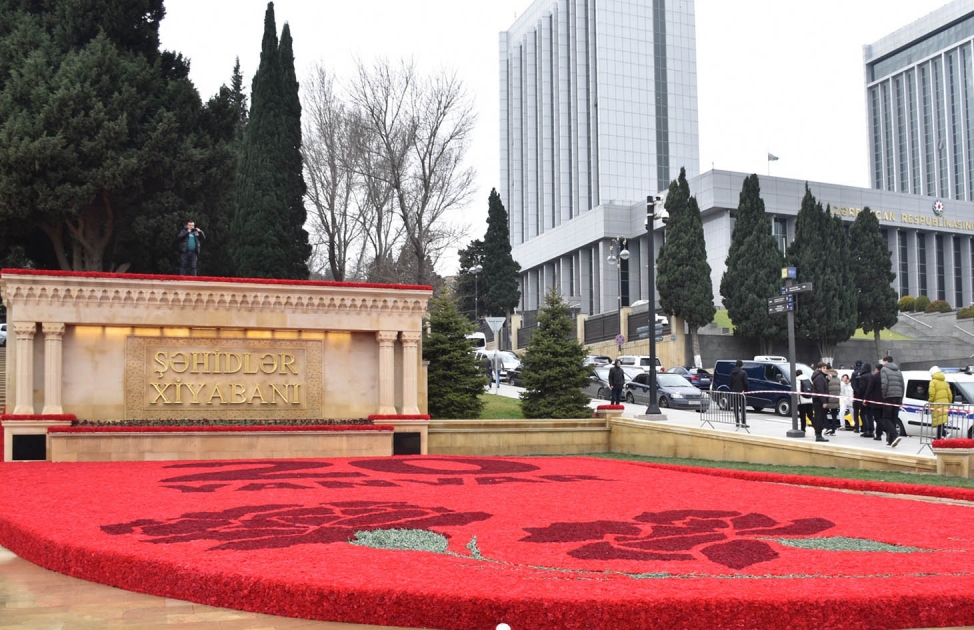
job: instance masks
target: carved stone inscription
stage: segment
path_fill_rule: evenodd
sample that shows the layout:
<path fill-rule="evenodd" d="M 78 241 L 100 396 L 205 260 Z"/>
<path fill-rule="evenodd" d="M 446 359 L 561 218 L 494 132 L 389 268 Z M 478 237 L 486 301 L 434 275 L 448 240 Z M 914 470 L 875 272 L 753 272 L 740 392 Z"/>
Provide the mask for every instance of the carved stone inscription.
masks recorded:
<path fill-rule="evenodd" d="M 130 337 L 126 341 L 125 398 L 126 417 L 136 419 L 187 418 L 318 418 L 322 412 L 322 342 L 314 340 L 278 340 Z"/>

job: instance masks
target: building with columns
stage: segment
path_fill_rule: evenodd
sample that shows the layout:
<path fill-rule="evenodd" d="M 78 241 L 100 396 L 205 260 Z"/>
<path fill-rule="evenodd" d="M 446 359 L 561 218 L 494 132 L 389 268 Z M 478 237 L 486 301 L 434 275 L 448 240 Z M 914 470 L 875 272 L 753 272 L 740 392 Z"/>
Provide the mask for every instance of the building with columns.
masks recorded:
<path fill-rule="evenodd" d="M 556 285 L 585 312 L 600 312 L 630 302 L 630 295 L 609 282 L 613 272 L 602 264 L 614 237 L 629 232 L 630 224 L 642 226 L 642 215 L 629 217 L 633 202 L 665 189 L 684 166 L 690 176 L 699 172 L 694 5 L 693 0 L 648 0 L 642 3 L 625 0 L 535 0 L 507 31 L 500 34 L 500 193 L 509 214 L 513 255 L 521 265 L 522 310 L 533 310 L 542 301 L 544 288 Z M 636 282 L 638 265 L 631 259 L 618 270 L 631 282 Z"/>

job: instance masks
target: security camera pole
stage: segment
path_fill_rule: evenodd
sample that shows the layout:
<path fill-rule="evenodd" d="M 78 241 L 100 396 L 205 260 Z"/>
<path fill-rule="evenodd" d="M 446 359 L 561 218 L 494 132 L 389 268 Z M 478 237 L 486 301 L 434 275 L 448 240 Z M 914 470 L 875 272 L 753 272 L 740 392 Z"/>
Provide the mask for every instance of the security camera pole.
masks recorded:
<path fill-rule="evenodd" d="M 655 276 L 655 249 L 654 226 L 657 217 L 655 212 L 656 206 L 662 199 L 658 196 L 647 196 L 647 208 L 646 229 L 648 236 L 648 281 L 649 286 L 648 297 L 648 310 L 650 331 L 649 338 L 649 367 L 650 371 L 649 386 L 649 401 L 645 415 L 661 415 L 657 400 L 657 376 L 655 320 L 656 309 L 655 296 L 656 287 Z"/>

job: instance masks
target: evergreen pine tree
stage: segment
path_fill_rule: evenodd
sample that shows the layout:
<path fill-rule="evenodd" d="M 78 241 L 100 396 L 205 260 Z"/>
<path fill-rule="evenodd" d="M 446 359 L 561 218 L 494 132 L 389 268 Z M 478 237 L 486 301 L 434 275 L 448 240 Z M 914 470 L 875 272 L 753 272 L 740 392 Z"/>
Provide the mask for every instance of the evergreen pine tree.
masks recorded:
<path fill-rule="evenodd" d="M 761 354 L 771 354 L 773 340 L 783 338 L 787 335 L 785 318 L 779 315 L 769 315 L 767 309 L 767 299 L 779 294 L 781 268 L 784 267 L 784 258 L 772 234 L 770 218 L 765 214 L 765 206 L 760 194 L 760 183 L 757 175 L 753 174 L 745 178 L 739 198 L 739 205 L 735 218 L 731 242 L 726 261 L 726 270 L 721 280 L 720 291 L 724 305 L 735 327 L 734 335 L 758 339 Z"/>
<path fill-rule="evenodd" d="M 789 265 L 797 268 L 797 282 L 813 282 L 812 292 L 797 294 L 795 316 L 796 334 L 817 342 L 822 361 L 831 362 L 837 344 L 850 338 L 856 329 L 857 306 L 855 289 L 850 264 L 847 239 L 840 219 L 816 201 L 806 184 L 805 192 L 796 221 L 795 239 L 787 250 Z"/>
<path fill-rule="evenodd" d="M 458 251 L 460 267 L 455 280 L 455 292 L 460 312 L 473 322 L 476 317 L 487 315 L 484 305 L 483 271 L 479 274 L 473 274 L 470 270 L 479 264 L 483 267 L 484 253 L 484 242 L 478 239 L 470 242 L 467 247 Z M 477 303 L 475 308 L 475 299 Z"/>
<path fill-rule="evenodd" d="M 591 410 L 588 406 L 589 398 L 582 392 L 591 371 L 583 365 L 587 350 L 577 339 L 575 322 L 568 306 L 557 292 L 553 290 L 546 295 L 545 306 L 538 313 L 538 328 L 533 335 L 521 363 L 522 379 L 525 389 L 521 396 L 521 406 L 526 418 L 581 418 L 591 416 Z"/>
<path fill-rule="evenodd" d="M 247 277 L 277 277 L 307 279 L 307 257 L 301 258 L 309 250 L 306 231 L 302 239 L 303 223 L 295 225 L 299 211 L 295 207 L 295 201 L 304 189 L 300 158 L 300 132 L 295 137 L 295 124 L 300 129 L 300 120 L 294 121 L 295 109 L 290 93 L 296 90 L 296 80 L 292 86 L 293 64 L 289 35 L 283 54 L 287 58 L 282 69 L 282 53 L 278 44 L 273 5 L 271 1 L 266 11 L 260 63 L 254 78 L 251 93 L 251 110 L 246 129 L 236 181 L 236 210 L 231 229 L 231 253 L 237 274 Z"/>
<path fill-rule="evenodd" d="M 286 222 L 287 238 L 290 245 L 287 249 L 287 278 L 306 279 L 311 275 L 307 264 L 313 252 L 305 226 L 307 219 L 304 198 L 307 190 L 303 175 L 301 108 L 298 83 L 294 66 L 293 44 L 289 26 L 285 22 L 282 32 L 278 54 L 282 83 L 283 117 L 285 145 L 281 148 L 286 179 L 284 195 L 286 206 L 282 217 Z"/>
<path fill-rule="evenodd" d="M 701 367 L 702 361 L 698 333 L 698 328 L 712 322 L 716 311 L 713 300 L 713 289 L 700 212 L 695 197 L 691 197 L 684 167 L 680 169 L 679 180 L 671 183 L 664 207 L 669 215 L 665 243 L 660 249 L 657 261 L 657 285 L 662 309 L 668 314 L 683 318 L 690 330 L 695 364 Z"/>
<path fill-rule="evenodd" d="M 892 271 L 891 253 L 886 240 L 881 234 L 879 220 L 869 208 L 865 207 L 858 215 L 850 229 L 849 244 L 852 271 L 858 299 L 857 304 L 857 323 L 866 333 L 873 332 L 876 349 L 876 357 L 882 356 L 880 348 L 880 332 L 896 324 L 898 317 L 898 305 L 897 294 L 891 285 L 897 275 Z"/>
<path fill-rule="evenodd" d="M 492 189 L 489 196 L 488 227 L 483 241 L 482 284 L 485 312 L 481 312 L 481 316 L 506 316 L 518 305 L 520 294 L 517 280 L 520 269 L 519 264 L 513 259 L 508 220 L 508 214 L 496 189 Z"/>
<path fill-rule="evenodd" d="M 429 315 L 431 332 L 423 342 L 423 358 L 428 361 L 428 403 L 429 413 L 432 418 L 470 419 L 479 417 L 484 404 L 480 396 L 489 382 L 476 356 L 472 351 L 471 341 L 464 336 L 474 331 L 471 323 L 459 313 L 455 300 L 449 294 L 433 297 Z"/>

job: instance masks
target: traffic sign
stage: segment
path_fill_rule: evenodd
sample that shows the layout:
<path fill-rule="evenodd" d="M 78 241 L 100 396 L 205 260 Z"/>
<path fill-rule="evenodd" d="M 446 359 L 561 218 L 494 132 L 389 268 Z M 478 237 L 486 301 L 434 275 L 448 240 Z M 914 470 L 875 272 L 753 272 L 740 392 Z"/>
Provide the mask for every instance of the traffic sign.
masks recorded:
<path fill-rule="evenodd" d="M 506 317 L 485 317 L 484 319 L 488 324 L 491 330 L 496 334 L 500 331 L 506 321 Z"/>
<path fill-rule="evenodd" d="M 781 295 L 785 295 L 793 293 L 798 293 L 811 292 L 813 289 L 813 282 L 807 282 L 787 287 L 781 287 L 780 291 Z"/>
<path fill-rule="evenodd" d="M 788 303 L 784 304 L 780 304 L 772 306 L 769 305 L 768 310 L 768 314 L 776 314 L 789 312 L 794 311 L 794 303 Z"/>
<path fill-rule="evenodd" d="M 626 340 L 624 335 L 620 334 L 618 334 L 615 338 L 615 343 L 620 346 L 624 344 Z"/>
<path fill-rule="evenodd" d="M 768 299 L 768 307 L 779 305 L 786 304 L 793 304 L 795 295 L 791 294 L 786 295 L 773 297 Z"/>

